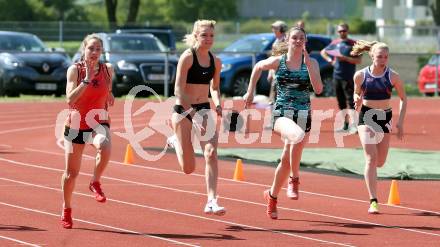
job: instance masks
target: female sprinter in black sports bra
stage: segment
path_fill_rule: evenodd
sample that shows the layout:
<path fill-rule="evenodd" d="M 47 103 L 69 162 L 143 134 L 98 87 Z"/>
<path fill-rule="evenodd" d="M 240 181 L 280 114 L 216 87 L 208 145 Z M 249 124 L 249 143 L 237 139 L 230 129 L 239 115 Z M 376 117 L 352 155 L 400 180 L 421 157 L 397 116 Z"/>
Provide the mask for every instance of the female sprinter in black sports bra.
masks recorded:
<path fill-rule="evenodd" d="M 221 61 L 210 52 L 212 46 L 214 41 L 214 31 L 215 21 L 211 20 L 199 20 L 194 23 L 193 32 L 185 36 L 185 42 L 191 47 L 182 53 L 178 62 L 175 89 L 176 103 L 172 117 L 172 124 L 175 134 L 167 140 L 169 145 L 175 148 L 179 164 L 184 173 L 189 174 L 195 170 L 195 157 L 193 145 L 193 125 L 200 127 L 195 129 L 196 133 L 203 137 L 200 143 L 206 162 L 205 172 L 208 201 L 204 209 L 206 214 L 224 215 L 226 211 L 224 207 L 220 207 L 217 202 L 218 161 L 217 156 L 217 144 L 218 134 L 215 127 L 216 122 L 210 113 L 209 92 L 216 107 L 215 110 L 217 115 L 221 115 L 220 89 L 219 91 L 220 80 Z M 198 123 L 201 118 L 201 124 Z"/>
<path fill-rule="evenodd" d="M 388 152 L 392 127 L 391 92 L 394 87 L 400 99 L 399 119 L 396 125 L 398 138 L 403 139 L 403 126 L 406 110 L 407 100 L 403 83 L 397 73 L 388 67 L 389 47 L 384 43 L 375 41 L 371 42 L 358 40 L 353 47 L 352 55 L 357 56 L 361 55 L 364 51 L 368 51 L 372 61 L 371 65 L 363 69 L 356 72 L 354 76 L 354 101 L 356 110 L 360 109 L 358 129 L 358 133 L 364 150 L 365 162 L 365 167 L 364 176 L 370 199 L 370 206 L 367 213 L 374 214 L 380 213 L 377 198 L 377 169 L 383 166 L 386 160 Z"/>

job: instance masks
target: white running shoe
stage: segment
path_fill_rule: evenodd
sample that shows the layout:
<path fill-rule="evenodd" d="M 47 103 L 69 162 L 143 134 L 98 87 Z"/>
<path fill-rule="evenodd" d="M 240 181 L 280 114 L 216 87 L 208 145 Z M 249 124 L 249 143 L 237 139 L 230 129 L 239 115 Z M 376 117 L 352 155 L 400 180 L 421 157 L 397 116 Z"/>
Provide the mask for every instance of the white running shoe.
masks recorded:
<path fill-rule="evenodd" d="M 175 134 L 167 138 L 167 146 L 171 148 L 175 148 L 178 141 L 177 138 L 177 137 Z"/>
<path fill-rule="evenodd" d="M 369 206 L 368 213 L 371 214 L 379 214 L 379 204 L 376 202 L 374 201 L 370 203 L 370 208 Z"/>
<path fill-rule="evenodd" d="M 204 212 L 207 214 L 214 214 L 220 216 L 221 216 L 225 215 L 226 211 L 226 209 L 225 208 L 218 205 L 217 200 L 218 199 L 212 199 L 208 201 L 204 209 Z"/>

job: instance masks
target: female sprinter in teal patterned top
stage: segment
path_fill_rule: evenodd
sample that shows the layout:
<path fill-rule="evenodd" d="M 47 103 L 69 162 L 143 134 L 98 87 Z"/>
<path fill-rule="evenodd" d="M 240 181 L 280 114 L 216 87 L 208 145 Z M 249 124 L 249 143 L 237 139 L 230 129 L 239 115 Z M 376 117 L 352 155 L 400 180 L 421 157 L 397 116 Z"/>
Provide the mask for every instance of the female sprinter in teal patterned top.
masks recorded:
<path fill-rule="evenodd" d="M 299 165 L 303 148 L 311 126 L 310 102 L 309 89 L 311 85 L 314 91 L 319 94 L 322 90 L 322 84 L 319 71 L 319 66 L 316 60 L 310 57 L 305 48 L 306 40 L 306 34 L 304 30 L 298 27 L 295 27 L 290 30 L 287 40 L 276 48 L 280 53 L 287 53 L 283 55 L 270 57 L 257 63 L 253 69 L 248 90 L 244 97 L 246 106 L 250 105 L 253 100 L 253 94 L 257 82 L 260 77 L 263 70 L 268 70 L 272 69 L 276 70 L 277 92 L 277 98 L 275 104 L 275 108 L 272 114 L 273 124 L 273 130 L 283 138 L 284 142 L 284 146 L 280 162 L 276 170 L 274 180 L 270 190 L 264 191 L 264 196 L 267 203 L 267 215 L 273 219 L 277 219 L 278 215 L 276 206 L 277 202 L 277 197 L 284 183 L 290 174 L 287 192 L 287 196 L 292 199 L 298 199 L 299 171 Z"/>

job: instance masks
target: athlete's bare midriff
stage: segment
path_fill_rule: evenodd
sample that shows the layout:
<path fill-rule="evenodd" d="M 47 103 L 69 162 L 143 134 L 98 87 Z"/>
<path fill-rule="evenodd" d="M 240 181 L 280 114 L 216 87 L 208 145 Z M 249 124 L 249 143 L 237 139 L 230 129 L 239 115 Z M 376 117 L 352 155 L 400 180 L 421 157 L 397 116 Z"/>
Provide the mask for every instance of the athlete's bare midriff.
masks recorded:
<path fill-rule="evenodd" d="M 389 99 L 379 100 L 369 100 L 363 99 L 363 105 L 364 105 L 370 108 L 377 109 L 382 109 L 384 110 L 389 109 L 391 108 L 390 104 L 390 100 Z"/>
<path fill-rule="evenodd" d="M 186 84 L 186 86 L 184 90 L 184 97 L 188 98 L 188 103 L 192 104 L 196 104 L 209 102 L 209 96 L 208 98 L 209 92 L 209 86 L 211 85 L 201 84 Z M 177 99 L 176 104 L 181 104 L 181 103 L 179 99 Z"/>

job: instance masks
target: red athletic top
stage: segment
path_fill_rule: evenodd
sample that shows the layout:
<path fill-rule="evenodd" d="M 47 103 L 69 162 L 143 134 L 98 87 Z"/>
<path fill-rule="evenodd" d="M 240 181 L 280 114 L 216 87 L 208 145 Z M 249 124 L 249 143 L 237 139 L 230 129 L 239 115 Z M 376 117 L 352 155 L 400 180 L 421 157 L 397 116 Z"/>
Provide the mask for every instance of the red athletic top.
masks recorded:
<path fill-rule="evenodd" d="M 69 108 L 70 112 L 66 121 L 66 126 L 71 127 L 69 128 L 84 130 L 93 128 L 99 124 L 105 123 L 110 124 L 110 119 L 107 110 L 107 101 L 109 94 L 109 90 L 110 76 L 106 65 L 101 63 L 99 65 L 98 74 L 93 77 L 78 100 L 74 103 L 69 104 Z M 85 77 L 85 63 L 76 63 L 78 74 L 77 86 Z M 89 112 L 94 109 L 98 110 L 93 113 L 88 125 L 85 118 Z M 80 119 L 78 128 L 78 119 Z M 89 123 L 94 119 L 93 123 Z"/>

